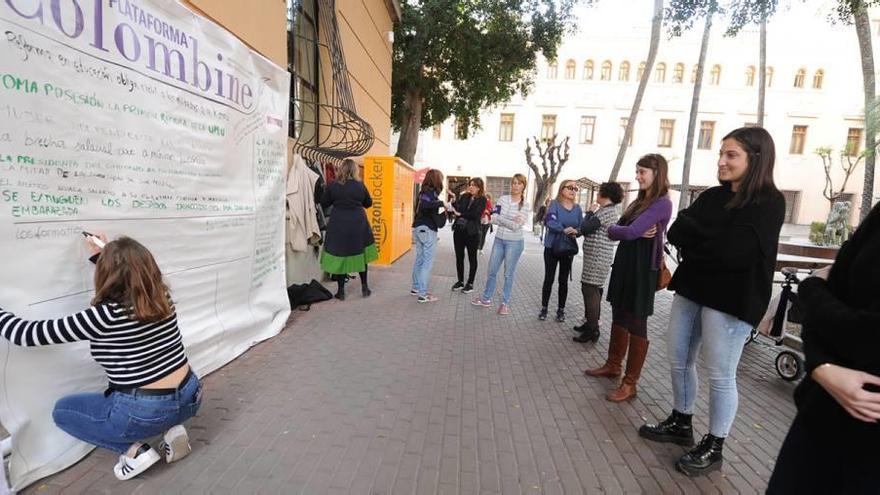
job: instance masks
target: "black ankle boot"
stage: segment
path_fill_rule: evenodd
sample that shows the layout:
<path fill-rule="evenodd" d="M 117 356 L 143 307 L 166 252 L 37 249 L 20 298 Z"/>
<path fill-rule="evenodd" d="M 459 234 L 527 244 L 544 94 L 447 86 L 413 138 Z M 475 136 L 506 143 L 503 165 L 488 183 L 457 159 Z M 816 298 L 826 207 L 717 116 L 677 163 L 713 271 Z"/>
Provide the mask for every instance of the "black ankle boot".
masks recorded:
<path fill-rule="evenodd" d="M 578 336 L 573 337 L 573 341 L 580 343 L 584 343 L 597 342 L 599 338 L 600 333 L 598 327 L 592 328 L 585 322 L 583 326 L 584 328 Z"/>
<path fill-rule="evenodd" d="M 364 298 L 369 297 L 372 293 L 372 292 L 368 286 L 364 284 L 361 288 L 362 290 L 362 295 Z"/>
<path fill-rule="evenodd" d="M 338 289 L 334 297 L 339 300 L 345 300 L 345 275 L 341 275 L 337 280 L 337 285 Z"/>
<path fill-rule="evenodd" d="M 685 446 L 692 446 L 694 442 L 692 423 L 692 416 L 673 410 L 672 414 L 666 419 L 658 424 L 645 424 L 639 428 L 639 435 L 644 438 L 654 441 L 666 443 L 673 443 Z"/>
<path fill-rule="evenodd" d="M 723 463 L 723 449 L 724 439 L 708 434 L 702 438 L 700 443 L 693 449 L 680 458 L 676 465 L 677 470 L 691 477 L 704 475 L 721 468 Z"/>
<path fill-rule="evenodd" d="M 574 330 L 578 332 L 583 332 L 587 330 L 588 328 L 588 324 L 585 320 L 581 325 L 573 326 L 573 330 Z"/>

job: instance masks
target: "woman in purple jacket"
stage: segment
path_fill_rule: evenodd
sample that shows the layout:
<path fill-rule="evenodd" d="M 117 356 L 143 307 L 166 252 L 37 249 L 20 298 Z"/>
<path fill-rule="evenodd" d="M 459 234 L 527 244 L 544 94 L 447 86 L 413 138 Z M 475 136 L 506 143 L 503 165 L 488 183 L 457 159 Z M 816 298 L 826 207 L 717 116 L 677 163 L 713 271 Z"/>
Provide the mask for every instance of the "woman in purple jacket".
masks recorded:
<path fill-rule="evenodd" d="M 623 357 L 628 355 L 624 377 L 619 387 L 606 396 L 608 401 L 621 402 L 635 397 L 637 382 L 648 351 L 647 318 L 653 314 L 654 298 L 663 255 L 664 236 L 672 211 L 672 203 L 668 196 L 668 166 L 664 157 L 657 154 L 647 154 L 637 161 L 636 180 L 640 186 L 637 198 L 627 209 L 617 224 L 608 228 L 608 238 L 621 241 L 617 249 L 610 277 L 607 300 L 611 303 L 613 316 L 607 361 L 602 367 L 584 371 L 589 376 L 614 378 L 621 374 Z"/>

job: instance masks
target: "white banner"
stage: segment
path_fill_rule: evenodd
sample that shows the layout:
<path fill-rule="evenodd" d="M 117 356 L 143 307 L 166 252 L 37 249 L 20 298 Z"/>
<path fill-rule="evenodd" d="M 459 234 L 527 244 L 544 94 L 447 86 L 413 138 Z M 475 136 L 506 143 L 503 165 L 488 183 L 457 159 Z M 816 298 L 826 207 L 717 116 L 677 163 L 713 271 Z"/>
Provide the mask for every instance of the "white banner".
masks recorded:
<path fill-rule="evenodd" d="M 284 180 L 287 158 L 289 73 L 254 52 L 225 30 L 176 3 L 157 0 L 1 0 L 0 15 L 0 197 L 0 306 L 27 319 L 57 318 L 86 308 L 93 293 L 93 267 L 87 260 L 81 231 L 102 231 L 111 238 L 125 234 L 145 244 L 154 254 L 171 288 L 190 362 L 200 375 L 224 365 L 257 342 L 278 334 L 289 314 L 284 277 Z M 55 400 L 73 392 L 102 390 L 107 383 L 101 369 L 91 359 L 87 343 L 28 349 L 15 347 L 0 338 L 0 422 L 13 436 L 9 482 L 17 489 L 75 463 L 91 449 L 55 427 L 50 416 Z"/>

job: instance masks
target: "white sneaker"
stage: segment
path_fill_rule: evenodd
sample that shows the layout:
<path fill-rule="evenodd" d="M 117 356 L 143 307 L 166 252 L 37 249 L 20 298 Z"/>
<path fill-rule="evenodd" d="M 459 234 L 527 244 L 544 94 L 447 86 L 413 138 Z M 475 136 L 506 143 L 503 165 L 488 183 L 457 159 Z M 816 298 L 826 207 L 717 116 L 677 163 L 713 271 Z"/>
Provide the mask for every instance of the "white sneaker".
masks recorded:
<path fill-rule="evenodd" d="M 187 432 L 182 425 L 176 425 L 170 429 L 164 434 L 163 441 L 160 447 L 164 454 L 167 463 L 173 463 L 187 456 L 192 451 Z"/>
<path fill-rule="evenodd" d="M 160 460 L 159 454 L 147 444 L 143 444 L 138 450 L 135 457 L 130 457 L 124 454 L 119 456 L 119 460 L 113 469 L 116 478 L 120 480 L 128 480 L 138 475 Z"/>

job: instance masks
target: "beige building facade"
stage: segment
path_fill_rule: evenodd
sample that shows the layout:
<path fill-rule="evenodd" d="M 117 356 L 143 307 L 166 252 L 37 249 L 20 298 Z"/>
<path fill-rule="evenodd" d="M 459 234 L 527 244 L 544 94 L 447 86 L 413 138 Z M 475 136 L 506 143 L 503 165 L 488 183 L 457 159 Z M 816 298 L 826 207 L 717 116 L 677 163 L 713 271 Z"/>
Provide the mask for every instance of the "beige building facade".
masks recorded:
<path fill-rule="evenodd" d="M 570 138 L 571 158 L 558 179 L 590 179 L 584 184 L 607 181 L 638 84 L 650 36 L 650 2 L 638 2 L 602 3 L 583 12 L 578 33 L 567 39 L 559 49 L 557 61 L 540 60 L 531 95 L 483 113 L 481 130 L 463 140 L 456 133 L 453 119 L 421 134 L 415 168 L 434 167 L 455 178 L 478 176 L 486 178 L 491 192 L 501 192 L 514 172 L 534 177 L 523 156 L 526 139 L 555 133 Z M 764 124 L 776 143 L 776 184 L 788 197 L 787 222 L 800 224 L 826 220 L 830 204 L 822 197 L 826 178 L 816 148 L 834 148 L 834 189 L 842 183 L 838 154 L 848 146 L 864 150 L 864 110 L 859 52 L 854 27 L 828 24 L 821 2 L 810 1 L 780 12 L 768 26 L 768 83 Z M 690 183 L 701 188 L 715 186 L 716 162 L 722 136 L 736 128 L 757 122 L 758 29 L 748 29 L 733 39 L 723 36 L 724 24 L 719 22 L 710 41 L 697 120 Z M 625 182 L 632 180 L 636 160 L 645 153 L 660 153 L 668 159 L 672 184 L 680 184 L 693 86 L 692 79 L 700 48 L 699 25 L 695 31 L 671 40 L 664 35 L 636 123 L 633 138 L 618 178 Z M 844 191 L 854 201 L 853 218 L 856 222 L 863 180 L 863 165 L 850 178 Z M 875 48 L 880 43 L 880 12 L 872 12 Z"/>

